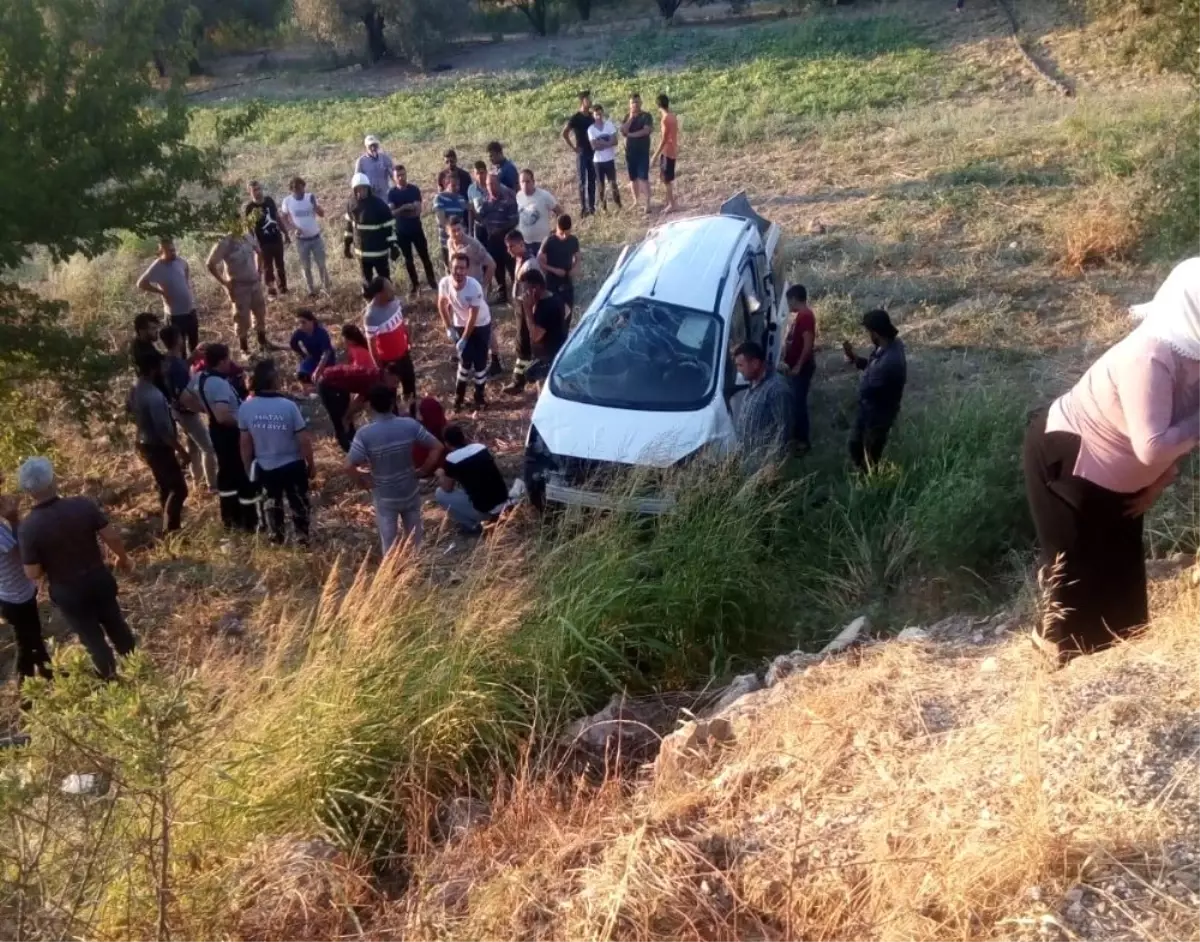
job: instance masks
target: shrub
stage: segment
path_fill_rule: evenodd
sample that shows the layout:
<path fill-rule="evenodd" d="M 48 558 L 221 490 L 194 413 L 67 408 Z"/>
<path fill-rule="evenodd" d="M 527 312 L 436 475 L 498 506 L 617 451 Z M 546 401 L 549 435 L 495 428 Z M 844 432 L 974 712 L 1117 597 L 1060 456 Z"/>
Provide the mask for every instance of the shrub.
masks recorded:
<path fill-rule="evenodd" d="M 1197 51 L 1200 46 L 1200 0 L 1082 0 L 1085 9 L 1113 34 L 1120 50 L 1127 58 L 1143 61 L 1162 69 L 1195 73 L 1198 65 Z"/>

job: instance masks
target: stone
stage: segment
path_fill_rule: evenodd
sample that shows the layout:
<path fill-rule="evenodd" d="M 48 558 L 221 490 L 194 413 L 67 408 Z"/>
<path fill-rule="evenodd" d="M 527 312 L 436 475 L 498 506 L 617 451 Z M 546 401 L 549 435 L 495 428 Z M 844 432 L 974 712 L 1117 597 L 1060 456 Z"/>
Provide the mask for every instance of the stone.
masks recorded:
<path fill-rule="evenodd" d="M 838 653 L 846 649 L 856 642 L 859 636 L 867 625 L 867 616 L 858 616 L 841 630 L 838 635 L 821 649 L 820 654 L 827 655 Z"/>
<path fill-rule="evenodd" d="M 711 719 L 691 721 L 686 723 L 663 740 L 654 766 L 656 778 L 667 778 L 681 774 L 694 774 L 703 770 L 717 753 L 732 744 L 736 738 L 732 724 L 727 719 L 716 717 Z"/>
<path fill-rule="evenodd" d="M 999 670 L 999 661 L 994 657 L 988 657 L 980 664 L 980 672 L 995 672 Z"/>
<path fill-rule="evenodd" d="M 819 235 L 825 234 L 827 230 L 825 225 L 818 219 L 815 219 L 810 222 L 808 230 L 810 234 Z"/>
<path fill-rule="evenodd" d="M 750 673 L 737 676 L 726 686 L 712 706 L 704 711 L 704 716 L 718 716 L 733 706 L 744 697 L 763 688 L 763 683 L 757 674 Z"/>
<path fill-rule="evenodd" d="M 674 727 L 679 711 L 679 703 L 663 698 L 652 697 L 631 699 L 615 694 L 604 709 L 592 715 L 578 719 L 569 725 L 559 739 L 560 744 L 591 761 L 598 767 L 604 767 L 611 759 L 640 763 L 653 758 L 662 736 Z"/>
<path fill-rule="evenodd" d="M 805 652 L 796 651 L 789 654 L 777 656 L 771 663 L 765 675 L 765 683 L 768 688 L 775 686 L 788 677 L 820 661 L 820 656 Z"/>
<path fill-rule="evenodd" d="M 439 809 L 438 818 L 438 828 L 445 841 L 451 842 L 462 839 L 474 826 L 487 823 L 490 819 L 490 807 L 488 803 L 478 798 L 467 796 L 458 796 L 453 798 Z"/>
<path fill-rule="evenodd" d="M 897 635 L 895 640 L 903 642 L 920 642 L 928 640 L 929 635 L 924 628 L 917 626 L 911 626 L 905 628 Z"/>

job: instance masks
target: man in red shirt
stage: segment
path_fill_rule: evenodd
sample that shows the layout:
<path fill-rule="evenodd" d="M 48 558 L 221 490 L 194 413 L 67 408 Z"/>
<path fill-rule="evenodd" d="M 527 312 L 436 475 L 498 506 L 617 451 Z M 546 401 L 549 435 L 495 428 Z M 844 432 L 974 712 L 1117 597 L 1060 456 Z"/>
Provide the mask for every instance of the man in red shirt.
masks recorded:
<path fill-rule="evenodd" d="M 808 394 L 815 368 L 814 350 L 816 330 L 815 315 L 808 305 L 806 288 L 802 285 L 792 285 L 786 295 L 789 310 L 793 317 L 791 328 L 788 333 L 784 355 L 785 373 L 791 383 L 793 395 L 793 441 L 797 454 L 806 454 L 810 447 L 810 428 L 808 406 Z"/>
<path fill-rule="evenodd" d="M 355 434 L 353 417 L 366 406 L 369 393 L 375 386 L 384 385 L 395 390 L 400 384 L 405 369 L 401 364 L 393 362 L 382 368 L 370 368 L 348 365 L 337 365 L 328 367 L 321 371 L 317 385 L 317 392 L 329 415 L 339 446 L 348 453 Z"/>

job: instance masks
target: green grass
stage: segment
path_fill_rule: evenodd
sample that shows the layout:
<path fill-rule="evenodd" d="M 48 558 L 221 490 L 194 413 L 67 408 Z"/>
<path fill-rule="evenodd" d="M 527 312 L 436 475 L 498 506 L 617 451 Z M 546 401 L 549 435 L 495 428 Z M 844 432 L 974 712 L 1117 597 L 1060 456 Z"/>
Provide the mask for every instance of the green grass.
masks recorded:
<path fill-rule="evenodd" d="M 266 103 L 264 116 L 251 131 L 248 139 L 274 146 L 290 142 L 357 141 L 368 126 L 387 139 L 415 142 L 480 143 L 497 136 L 509 140 L 554 133 L 569 115 L 579 87 L 586 87 L 613 112 L 623 113 L 628 93 L 639 89 L 648 105 L 660 90 L 670 94 L 688 131 L 724 141 L 751 141 L 800 131 L 816 118 L 930 100 L 966 82 L 960 70 L 948 69 L 940 56 L 922 47 L 910 27 L 892 18 L 881 18 L 853 26 L 821 20 L 755 27 L 734 36 L 700 32 L 683 33 L 655 31 L 619 40 L 605 62 L 570 71 L 547 63 L 534 74 L 519 72 L 428 83 L 421 87 L 384 96 L 348 96 Z M 217 108 L 197 111 L 194 125 L 199 136 L 210 135 Z M 681 68 L 644 67 L 675 56 L 687 61 Z"/>

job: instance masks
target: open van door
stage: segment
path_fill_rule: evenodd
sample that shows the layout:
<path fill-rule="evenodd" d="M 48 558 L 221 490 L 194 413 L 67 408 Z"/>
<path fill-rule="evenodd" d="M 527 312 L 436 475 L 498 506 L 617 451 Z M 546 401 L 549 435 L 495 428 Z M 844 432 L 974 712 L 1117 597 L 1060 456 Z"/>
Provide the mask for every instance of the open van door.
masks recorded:
<path fill-rule="evenodd" d="M 782 232 L 781 227 L 762 216 L 753 209 L 744 191 L 740 191 L 722 203 L 720 214 L 746 219 L 754 223 L 762 242 L 762 253 L 756 253 L 755 266 L 761 273 L 761 290 L 756 300 L 763 310 L 766 320 L 766 330 L 763 340 L 769 363 L 778 366 L 784 351 L 788 314 L 785 296 L 787 287 L 782 271 L 777 270 L 781 263 L 781 248 Z"/>

